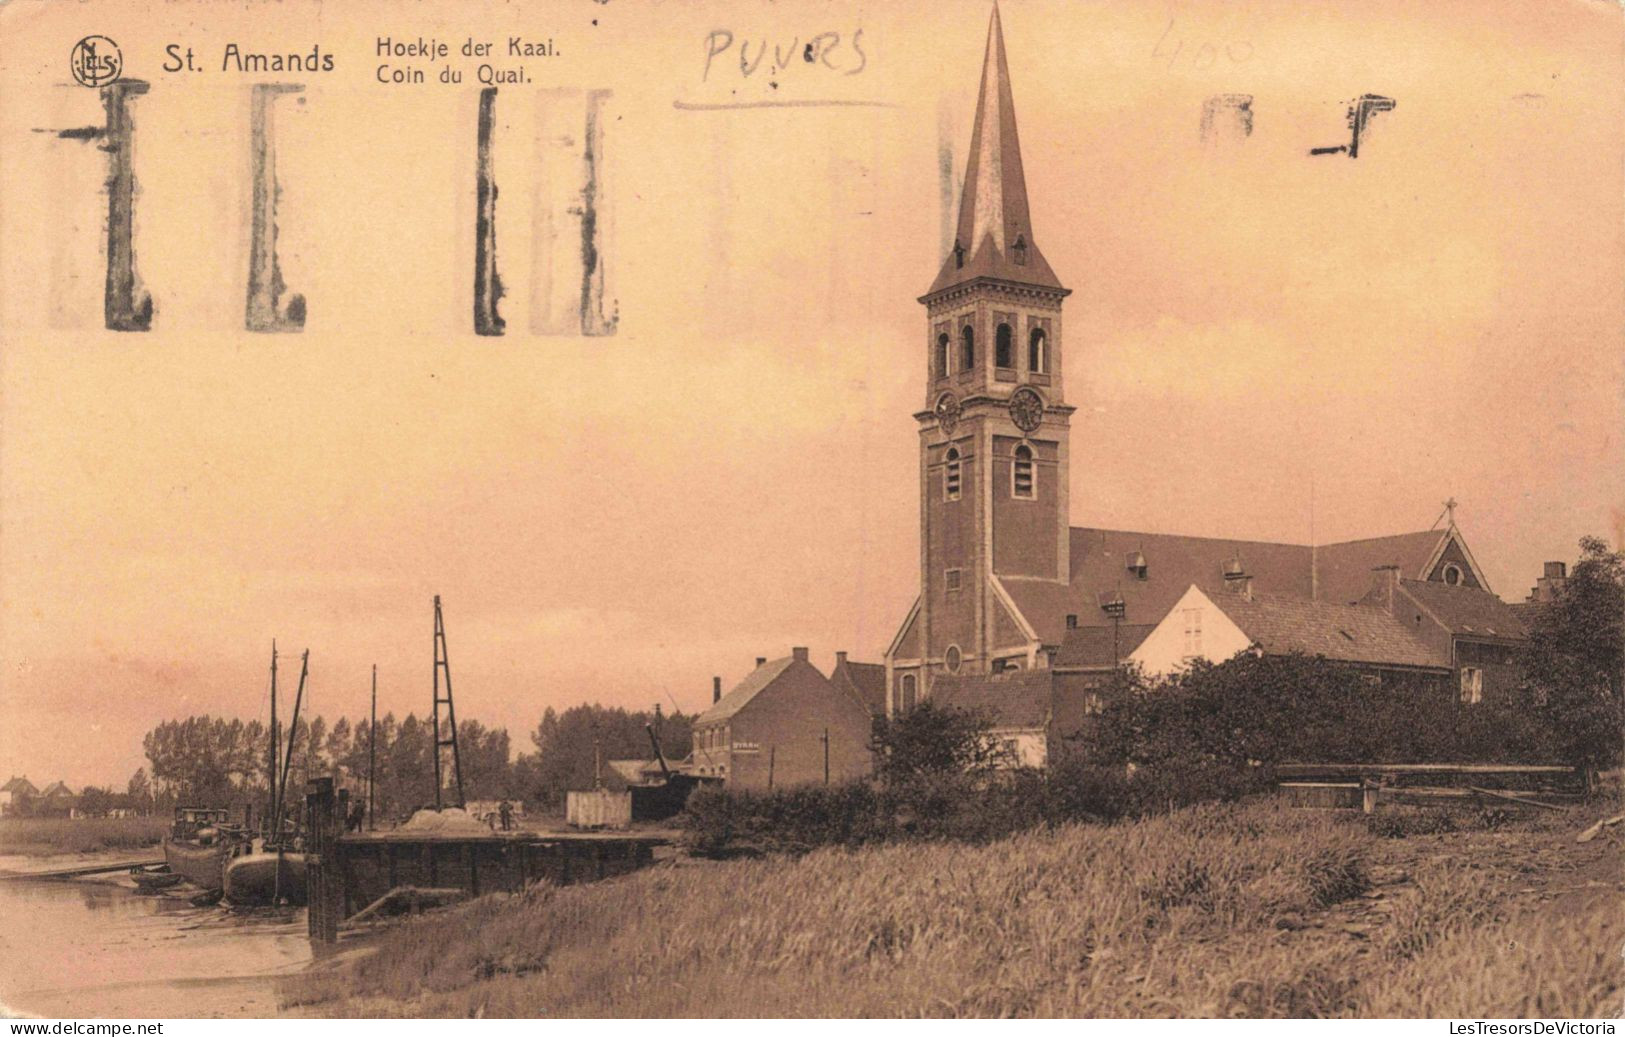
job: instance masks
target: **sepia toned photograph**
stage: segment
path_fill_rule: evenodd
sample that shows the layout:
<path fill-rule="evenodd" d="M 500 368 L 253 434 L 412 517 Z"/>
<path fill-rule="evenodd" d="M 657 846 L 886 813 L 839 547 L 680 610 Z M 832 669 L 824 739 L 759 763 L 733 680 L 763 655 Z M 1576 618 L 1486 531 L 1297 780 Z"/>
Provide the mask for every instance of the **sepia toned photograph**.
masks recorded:
<path fill-rule="evenodd" d="M 1625 998 L 1625 19 L 1608 0 L 898 0 L 3 0 L 0 23 L 0 1009 L 10 1033 L 160 1035 L 195 1021 L 414 1020 L 1088 1019 L 1131 1030 L 1227 1020 L 1348 1020 L 1444 1035 L 1614 1034 Z"/>

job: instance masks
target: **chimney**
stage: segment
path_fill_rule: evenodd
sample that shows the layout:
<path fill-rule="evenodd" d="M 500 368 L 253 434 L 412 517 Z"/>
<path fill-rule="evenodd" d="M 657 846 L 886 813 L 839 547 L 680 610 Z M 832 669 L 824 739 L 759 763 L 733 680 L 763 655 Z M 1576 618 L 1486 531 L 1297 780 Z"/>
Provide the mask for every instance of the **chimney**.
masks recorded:
<path fill-rule="evenodd" d="M 1067 614 L 1065 618 L 1065 626 L 1067 630 L 1075 630 L 1078 626 L 1078 618 L 1077 614 Z"/>
<path fill-rule="evenodd" d="M 1363 599 L 1362 603 L 1375 605 L 1391 612 L 1395 612 L 1400 570 L 1399 566 L 1390 564 L 1372 568 L 1373 575 L 1371 587 Z"/>
<path fill-rule="evenodd" d="M 837 664 L 837 668 L 845 664 L 847 660 L 847 651 L 837 651 L 836 654 Z"/>
<path fill-rule="evenodd" d="M 722 695 L 722 680 L 720 676 L 713 676 L 713 703 L 719 702 Z"/>
<path fill-rule="evenodd" d="M 1544 572 L 1542 577 L 1538 579 L 1527 600 L 1531 602 L 1552 602 L 1567 583 L 1566 563 L 1559 561 L 1549 561 L 1544 564 Z"/>
<path fill-rule="evenodd" d="M 809 652 L 807 647 L 792 647 L 792 656 L 795 661 L 803 663 L 808 662 L 808 656 Z"/>
<path fill-rule="evenodd" d="M 759 668 L 764 665 L 766 661 L 766 657 L 756 657 L 755 662 L 755 667 Z"/>

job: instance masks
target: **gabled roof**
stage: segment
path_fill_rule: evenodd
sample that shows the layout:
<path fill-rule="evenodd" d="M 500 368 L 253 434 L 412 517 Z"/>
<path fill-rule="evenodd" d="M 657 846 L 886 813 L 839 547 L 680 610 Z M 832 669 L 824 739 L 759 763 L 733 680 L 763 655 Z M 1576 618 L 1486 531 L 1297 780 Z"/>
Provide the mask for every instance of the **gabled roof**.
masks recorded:
<path fill-rule="evenodd" d="M 1071 579 L 1068 583 L 1000 575 L 999 582 L 1043 644 L 1061 645 L 1068 635 L 1065 616 L 1077 615 L 1079 628 L 1111 626 L 1111 619 L 1101 607 L 1105 600 L 1120 595 L 1125 605 L 1121 626 L 1156 625 L 1192 584 L 1215 593 L 1224 593 L 1226 564 L 1237 561 L 1257 592 L 1311 598 L 1337 603 L 1356 601 L 1370 589 L 1374 567 L 1397 564 L 1406 578 L 1419 574 L 1450 532 L 1437 530 L 1312 547 L 1305 545 L 1080 527 L 1070 528 Z M 1128 561 L 1137 554 L 1145 559 L 1144 579 L 1129 570 Z"/>
<path fill-rule="evenodd" d="M 884 664 L 854 662 L 845 658 L 844 653 L 839 653 L 837 664 L 829 679 L 835 685 L 855 697 L 874 716 L 883 715 L 886 709 L 886 673 Z"/>
<path fill-rule="evenodd" d="M 1109 669 L 1127 660 L 1129 656 L 1155 628 L 1155 624 L 1120 624 L 1116 632 L 1115 645 L 1112 626 L 1079 627 L 1068 631 L 1055 657 L 1054 666 L 1058 670 L 1081 669 Z"/>
<path fill-rule="evenodd" d="M 926 296 L 984 277 L 1065 291 L 1037 247 L 1031 223 L 1008 69 L 998 8 L 995 4 L 990 21 L 975 119 L 955 238 L 964 256 L 950 254 Z M 1017 262 L 1017 243 L 1025 248 L 1025 262 Z"/>
<path fill-rule="evenodd" d="M 939 707 L 972 710 L 987 715 L 997 729 L 1033 729 L 1045 727 L 1049 723 L 1053 691 L 1052 671 L 1043 669 L 1007 671 L 998 675 L 958 676 L 945 675 L 934 678 L 931 685 L 929 700 Z"/>
<path fill-rule="evenodd" d="M 74 795 L 73 791 L 62 781 L 58 780 L 45 787 L 39 794 L 41 797 L 64 796 L 70 797 Z"/>
<path fill-rule="evenodd" d="M 795 661 L 793 655 L 767 662 L 757 668 L 723 697 L 695 719 L 694 724 L 701 725 L 728 719 L 734 715 L 787 670 Z"/>
<path fill-rule="evenodd" d="M 1318 597 L 1322 600 L 1337 602 L 1356 602 L 1370 589 L 1373 568 L 1394 564 L 1399 567 L 1401 578 L 1418 580 L 1427 577 L 1426 568 L 1442 549 L 1451 532 L 1447 528 L 1324 545 L 1318 548 Z"/>
<path fill-rule="evenodd" d="M 644 780 L 644 767 L 656 762 L 639 759 L 606 760 L 607 767 L 624 781 L 635 784 Z"/>
<path fill-rule="evenodd" d="M 1250 600 L 1242 594 L 1221 592 L 1208 598 L 1267 655 L 1282 655 L 1296 652 L 1338 661 L 1377 665 L 1447 669 L 1450 660 L 1438 657 L 1385 609 L 1374 605 L 1350 605 L 1282 595 L 1254 595 Z"/>
<path fill-rule="evenodd" d="M 0 788 L 0 791 L 14 793 L 37 794 L 38 790 L 25 776 L 14 776 Z"/>
<path fill-rule="evenodd" d="M 1528 637 L 1528 630 L 1516 611 L 1493 594 L 1473 588 L 1401 578 L 1400 589 L 1436 620 L 1456 635 L 1520 640 Z"/>

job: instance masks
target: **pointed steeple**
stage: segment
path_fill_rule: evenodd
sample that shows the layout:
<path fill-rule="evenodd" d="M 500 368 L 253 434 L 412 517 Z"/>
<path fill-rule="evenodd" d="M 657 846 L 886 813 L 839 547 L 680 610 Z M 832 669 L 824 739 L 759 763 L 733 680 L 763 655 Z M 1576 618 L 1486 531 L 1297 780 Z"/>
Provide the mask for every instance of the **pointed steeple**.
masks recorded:
<path fill-rule="evenodd" d="M 998 7 L 995 2 L 991 16 L 977 107 L 954 245 L 927 296 L 982 276 L 1061 290 L 1059 282 L 1037 248 L 1030 220 L 1015 114 Z"/>

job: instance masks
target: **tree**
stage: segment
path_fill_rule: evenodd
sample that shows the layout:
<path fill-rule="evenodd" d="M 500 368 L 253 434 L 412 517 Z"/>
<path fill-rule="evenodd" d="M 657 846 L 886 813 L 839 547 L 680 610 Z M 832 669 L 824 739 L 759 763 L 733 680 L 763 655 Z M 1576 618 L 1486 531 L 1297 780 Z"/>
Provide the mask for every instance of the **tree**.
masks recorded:
<path fill-rule="evenodd" d="M 887 783 L 895 783 L 930 774 L 978 773 L 1013 764 L 1014 756 L 993 733 L 990 718 L 979 712 L 955 708 L 943 708 L 928 700 L 896 718 L 880 718 L 874 724 L 871 747 L 875 754 L 877 776 Z"/>
<path fill-rule="evenodd" d="M 1581 556 L 1553 602 L 1538 611 L 1521 659 L 1529 698 L 1557 742 L 1557 752 L 1571 765 L 1603 769 L 1619 765 L 1625 733 L 1625 600 L 1625 558 L 1600 538 L 1586 537 L 1580 540 Z"/>
<path fill-rule="evenodd" d="M 152 808 L 153 793 L 151 783 L 144 768 L 139 768 L 132 776 L 127 784 L 126 791 L 131 807 L 141 814 L 149 814 Z"/>

